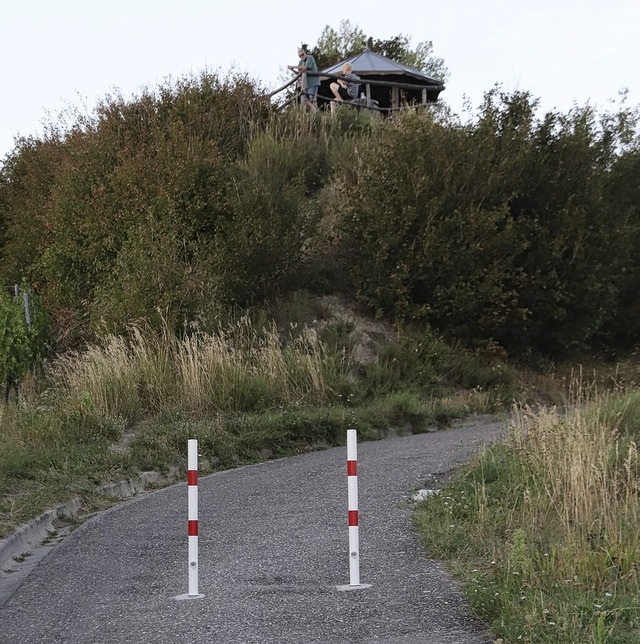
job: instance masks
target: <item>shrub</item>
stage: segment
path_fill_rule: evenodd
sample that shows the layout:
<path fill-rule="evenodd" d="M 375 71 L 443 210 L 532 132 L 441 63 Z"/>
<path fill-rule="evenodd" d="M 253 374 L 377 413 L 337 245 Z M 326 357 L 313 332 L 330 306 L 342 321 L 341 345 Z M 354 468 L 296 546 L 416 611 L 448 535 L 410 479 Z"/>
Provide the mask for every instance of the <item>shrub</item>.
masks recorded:
<path fill-rule="evenodd" d="M 27 373 L 45 353 L 48 327 L 48 319 L 38 297 L 29 289 L 21 289 L 19 295 L 10 295 L 5 291 L 0 292 L 0 385 L 6 384 L 8 397 L 9 379 L 18 384 Z"/>
<path fill-rule="evenodd" d="M 477 123 L 463 126 L 451 121 L 440 122 L 433 114 L 411 114 L 391 121 L 362 146 L 358 182 L 342 189 L 346 208 L 343 223 L 355 287 L 361 300 L 382 315 L 419 318 L 469 343 L 498 343 L 517 356 L 529 351 L 556 354 L 597 342 L 614 318 L 618 299 L 634 279 L 620 281 L 621 274 L 637 276 L 627 254 L 637 226 L 628 222 L 627 213 L 612 212 L 607 186 L 609 167 L 616 162 L 620 135 L 609 121 L 598 121 L 592 109 L 576 109 L 567 115 L 547 114 L 541 122 L 534 118 L 535 104 L 527 94 L 501 95 L 489 93 Z"/>
<path fill-rule="evenodd" d="M 86 328 L 87 320 L 95 330 L 122 331 L 128 322 L 144 317 L 161 325 L 155 309 L 168 310 L 177 324 L 197 314 L 198 303 L 211 296 L 211 275 L 201 273 L 205 242 L 218 233 L 228 212 L 226 194 L 231 184 L 230 168 L 244 152 L 253 126 L 267 115 L 267 109 L 253 85 L 241 77 L 224 81 L 205 73 L 198 79 L 186 79 L 160 87 L 155 93 L 147 90 L 128 104 L 121 97 L 107 97 L 90 117 L 79 119 L 67 130 L 51 125 L 46 141 L 22 140 L 3 169 L 1 205 L 5 244 L 0 251 L 1 271 L 16 281 L 27 275 L 37 284 L 58 323 L 68 318 L 67 311 Z"/>

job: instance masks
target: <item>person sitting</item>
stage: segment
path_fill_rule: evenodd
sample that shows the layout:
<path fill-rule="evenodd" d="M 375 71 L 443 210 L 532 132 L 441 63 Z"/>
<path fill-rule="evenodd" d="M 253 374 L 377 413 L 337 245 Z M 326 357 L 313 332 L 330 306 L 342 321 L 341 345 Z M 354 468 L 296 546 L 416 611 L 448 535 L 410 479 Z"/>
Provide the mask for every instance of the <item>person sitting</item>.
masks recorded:
<path fill-rule="evenodd" d="M 342 69 L 342 78 L 330 84 L 330 88 L 335 98 L 336 99 L 330 103 L 332 114 L 335 110 L 337 105 L 336 101 L 340 102 L 357 99 L 359 90 L 359 77 L 352 72 L 352 65 L 348 62 L 343 64 Z"/>

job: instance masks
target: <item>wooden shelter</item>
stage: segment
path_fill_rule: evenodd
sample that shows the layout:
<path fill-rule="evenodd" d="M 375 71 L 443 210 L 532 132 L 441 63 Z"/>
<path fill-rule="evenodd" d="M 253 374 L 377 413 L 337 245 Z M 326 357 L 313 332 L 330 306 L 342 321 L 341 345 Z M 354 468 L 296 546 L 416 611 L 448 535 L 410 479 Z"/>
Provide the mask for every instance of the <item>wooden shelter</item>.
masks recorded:
<path fill-rule="evenodd" d="M 349 62 L 352 66 L 353 72 L 361 78 L 360 93 L 365 95 L 369 103 L 374 100 L 380 109 L 385 110 L 397 109 L 404 105 L 416 105 L 436 102 L 440 93 L 445 87 L 440 80 L 432 78 L 421 72 L 369 50 L 365 49 L 362 53 L 350 57 L 328 68 L 321 70 L 321 74 L 341 75 L 343 64 Z M 318 103 L 320 107 L 334 97 L 329 86 L 335 78 L 323 77 L 318 94 Z"/>

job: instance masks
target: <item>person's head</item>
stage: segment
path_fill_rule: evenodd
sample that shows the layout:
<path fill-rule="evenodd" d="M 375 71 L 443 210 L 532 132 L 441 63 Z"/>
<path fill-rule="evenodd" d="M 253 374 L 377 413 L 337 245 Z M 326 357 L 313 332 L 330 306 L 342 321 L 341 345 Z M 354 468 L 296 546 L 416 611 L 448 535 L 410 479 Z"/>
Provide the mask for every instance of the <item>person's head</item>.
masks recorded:
<path fill-rule="evenodd" d="M 298 54 L 299 58 L 304 59 L 307 57 L 307 53 L 305 49 L 302 47 L 301 46 L 298 50 Z"/>
<path fill-rule="evenodd" d="M 348 63 L 344 63 L 342 67 L 342 73 L 346 75 L 347 74 L 352 72 L 352 66 L 351 64 L 347 62 Z"/>

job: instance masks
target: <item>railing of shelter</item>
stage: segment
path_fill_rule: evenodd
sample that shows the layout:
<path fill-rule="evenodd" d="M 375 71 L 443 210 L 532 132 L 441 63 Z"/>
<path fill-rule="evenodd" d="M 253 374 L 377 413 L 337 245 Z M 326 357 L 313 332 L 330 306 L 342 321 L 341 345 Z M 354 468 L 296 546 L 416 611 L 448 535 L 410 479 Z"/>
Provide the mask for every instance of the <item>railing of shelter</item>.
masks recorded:
<path fill-rule="evenodd" d="M 443 90 L 445 86 L 436 84 L 413 84 L 388 81 L 378 81 L 371 79 L 361 79 L 359 84 L 365 87 L 365 105 L 358 101 L 340 103 L 354 107 L 365 107 L 376 111 L 388 113 L 399 111 L 409 108 L 414 109 L 416 104 L 401 106 L 382 107 L 376 106 L 372 98 L 371 88 L 377 86 L 388 88 L 392 90 L 421 90 L 422 103 L 417 104 L 425 106 L 434 104 L 427 101 L 428 91 Z M 306 75 L 318 76 L 322 79 L 341 79 L 343 75 L 330 74 L 318 72 L 300 72 L 284 85 L 266 96 L 271 98 L 297 83 L 296 91 L 280 106 L 283 108 L 295 101 L 300 101 L 302 94 L 300 87 L 306 85 Z M 320 96 L 323 100 L 329 103 L 336 101 L 330 97 Z"/>

